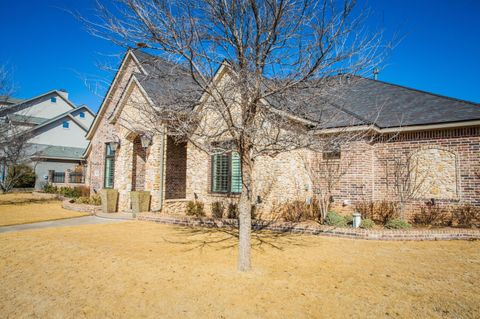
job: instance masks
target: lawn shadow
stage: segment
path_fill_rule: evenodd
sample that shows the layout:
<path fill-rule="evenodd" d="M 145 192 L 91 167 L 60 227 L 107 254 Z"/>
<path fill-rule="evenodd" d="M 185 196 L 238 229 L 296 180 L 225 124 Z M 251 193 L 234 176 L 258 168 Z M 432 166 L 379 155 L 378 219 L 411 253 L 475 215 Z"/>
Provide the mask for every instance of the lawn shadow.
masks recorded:
<path fill-rule="evenodd" d="M 185 251 L 207 248 L 208 247 L 218 250 L 234 248 L 238 246 L 238 228 L 234 227 L 200 227 L 183 226 L 175 228 L 175 238 L 170 238 L 162 237 L 166 242 L 181 245 L 185 245 Z M 302 239 L 302 235 L 293 233 L 288 230 L 276 231 L 266 230 L 264 226 L 257 229 L 252 229 L 251 240 L 252 249 L 262 251 L 271 248 L 279 250 L 283 250 L 287 247 L 296 246 L 307 246 L 308 244 Z"/>

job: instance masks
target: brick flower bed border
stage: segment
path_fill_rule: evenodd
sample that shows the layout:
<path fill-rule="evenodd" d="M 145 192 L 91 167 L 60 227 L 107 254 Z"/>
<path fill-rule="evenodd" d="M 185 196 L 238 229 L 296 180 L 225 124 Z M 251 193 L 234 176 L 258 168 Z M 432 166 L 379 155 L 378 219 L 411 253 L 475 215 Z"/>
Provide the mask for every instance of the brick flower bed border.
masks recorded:
<path fill-rule="evenodd" d="M 276 222 L 272 223 L 255 219 L 252 223 L 252 228 L 257 230 L 262 229 L 278 232 L 285 232 L 316 235 L 334 237 L 339 237 L 356 239 L 377 240 L 405 241 L 444 240 L 457 240 L 480 239 L 480 230 L 476 229 L 456 229 L 452 228 L 438 229 L 420 229 L 400 230 L 378 229 L 372 230 L 348 228 L 339 228 L 331 226 L 297 224 L 285 222 Z M 137 219 L 143 221 L 150 221 L 159 223 L 193 227 L 224 228 L 230 228 L 237 227 L 238 223 L 237 219 L 227 219 L 199 218 L 184 216 L 176 216 L 148 213 L 137 214 Z"/>
<path fill-rule="evenodd" d="M 84 204 L 70 203 L 71 199 L 64 199 L 62 203 L 62 208 L 78 212 L 82 212 L 89 213 L 93 215 L 99 212 L 101 212 L 101 206 L 99 206 Z"/>

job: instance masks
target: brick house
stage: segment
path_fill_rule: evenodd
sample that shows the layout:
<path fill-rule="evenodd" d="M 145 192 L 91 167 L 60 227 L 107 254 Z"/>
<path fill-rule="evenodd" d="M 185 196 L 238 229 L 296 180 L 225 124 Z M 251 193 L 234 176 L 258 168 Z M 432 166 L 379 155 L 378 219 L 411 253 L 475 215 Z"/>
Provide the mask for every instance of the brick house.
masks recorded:
<path fill-rule="evenodd" d="M 469 202 L 480 206 L 480 177 L 476 174 L 480 169 L 480 105 L 370 79 L 362 79 L 346 94 L 347 98 L 340 109 L 355 122 L 355 129 L 369 129 L 369 139 L 356 141 L 347 151 L 340 149 L 335 156 L 352 161 L 333 196 L 334 204 L 340 207 L 359 200 L 381 200 L 392 196 L 392 190 L 389 186 L 390 175 L 384 165 L 393 159 L 401 157 L 415 158 L 417 162 L 428 168 L 428 187 L 415 202 L 422 202 L 432 198 L 441 203 Z M 234 153 L 223 156 L 208 155 L 190 143 L 176 143 L 165 129 L 157 129 L 158 133 L 144 141 L 141 132 L 142 125 L 148 125 L 135 108 L 136 103 L 149 103 L 155 105 L 155 101 L 162 98 L 163 79 L 169 78 L 178 87 L 193 85 L 192 80 L 188 77 L 177 74 L 152 56 L 140 51 L 128 51 L 125 56 L 87 136 L 90 143 L 84 155 L 87 162 L 86 182 L 94 193 L 103 188 L 113 188 L 119 191 L 118 211 L 130 211 L 130 192 L 134 190 L 145 190 L 151 193 L 151 210 L 169 213 L 183 213 L 186 202 L 195 199 L 204 202 L 208 212 L 212 203 L 218 201 L 235 201 L 241 188 L 239 161 Z M 254 172 L 256 197 L 260 198 L 257 209 L 268 211 L 278 203 L 311 198 L 315 183 L 308 178 L 302 159 L 306 151 L 294 151 L 271 158 L 267 156 L 256 162 Z M 138 124 L 134 129 L 122 124 L 123 118 L 137 119 Z M 214 80 L 220 81 L 225 67 L 221 66 Z M 380 103 L 383 110 L 372 118 L 373 111 Z M 164 74 L 155 80 L 147 75 Z"/>

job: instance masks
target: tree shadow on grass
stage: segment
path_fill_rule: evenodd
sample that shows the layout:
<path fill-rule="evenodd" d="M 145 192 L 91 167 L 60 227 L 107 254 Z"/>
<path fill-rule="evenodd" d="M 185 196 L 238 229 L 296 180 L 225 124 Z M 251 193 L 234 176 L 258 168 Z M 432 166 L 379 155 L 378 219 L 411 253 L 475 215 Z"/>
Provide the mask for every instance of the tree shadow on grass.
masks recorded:
<path fill-rule="evenodd" d="M 197 227 L 185 226 L 175 228 L 175 238 L 170 238 L 162 237 L 165 242 L 181 245 L 185 245 L 185 251 L 188 251 L 206 248 L 212 248 L 218 250 L 230 249 L 238 246 L 238 228 L 208 227 Z M 302 238 L 301 234 L 292 233 L 288 231 L 276 232 L 262 229 L 252 230 L 251 238 L 252 238 L 251 244 L 253 250 L 263 251 L 271 248 L 279 250 L 283 250 L 287 247 L 296 246 L 308 246 Z"/>

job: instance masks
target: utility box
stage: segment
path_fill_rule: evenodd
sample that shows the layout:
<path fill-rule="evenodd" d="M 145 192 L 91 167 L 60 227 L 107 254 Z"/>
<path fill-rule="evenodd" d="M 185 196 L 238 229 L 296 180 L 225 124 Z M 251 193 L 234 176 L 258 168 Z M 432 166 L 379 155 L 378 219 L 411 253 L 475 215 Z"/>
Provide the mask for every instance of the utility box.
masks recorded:
<path fill-rule="evenodd" d="M 130 191 L 131 201 L 132 213 L 135 215 L 141 212 L 145 212 L 149 211 L 150 203 L 150 192 L 148 191 L 132 191 L 131 193 Z"/>
<path fill-rule="evenodd" d="M 114 213 L 117 211 L 118 197 L 118 191 L 114 189 L 102 189 L 100 191 L 102 211 L 104 213 Z"/>
<path fill-rule="evenodd" d="M 361 214 L 357 212 L 353 213 L 353 227 L 356 228 L 360 227 L 361 221 Z"/>

